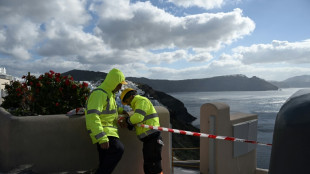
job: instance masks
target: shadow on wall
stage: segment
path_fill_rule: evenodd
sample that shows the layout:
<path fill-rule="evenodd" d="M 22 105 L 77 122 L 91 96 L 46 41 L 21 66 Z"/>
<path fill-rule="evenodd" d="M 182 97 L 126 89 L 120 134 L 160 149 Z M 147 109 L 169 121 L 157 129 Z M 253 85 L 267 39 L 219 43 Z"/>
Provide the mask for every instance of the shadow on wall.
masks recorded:
<path fill-rule="evenodd" d="M 20 165 L 29 164 L 33 165 L 33 171 L 39 173 L 53 173 L 67 171 L 84 171 L 96 168 L 98 163 L 98 156 L 96 146 L 92 144 L 86 129 L 84 116 L 80 116 L 68 117 L 64 115 L 35 116 L 19 117 L 13 116 L 2 108 L 0 106 L 0 172 L 5 172 L 9 171 L 15 167 Z M 120 129 L 120 138 L 126 148 L 122 159 L 113 173 L 117 174 L 120 173 L 143 173 L 142 144 L 137 138 L 134 132 L 124 129 Z M 165 145 L 162 152 L 164 173 L 170 173 L 171 169 L 171 145 L 169 133 L 163 133 L 162 135 Z M 156 109 L 159 115 L 161 126 L 166 127 L 170 127 L 169 111 L 163 107 L 157 106 Z"/>

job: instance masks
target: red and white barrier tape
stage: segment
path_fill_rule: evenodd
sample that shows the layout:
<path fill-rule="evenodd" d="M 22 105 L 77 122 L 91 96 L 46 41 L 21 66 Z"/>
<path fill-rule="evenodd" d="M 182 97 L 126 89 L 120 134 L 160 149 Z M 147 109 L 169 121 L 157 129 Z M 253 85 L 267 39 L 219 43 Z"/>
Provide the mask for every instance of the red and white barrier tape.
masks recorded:
<path fill-rule="evenodd" d="M 224 136 L 220 136 L 209 134 L 194 132 L 187 131 L 175 129 L 167 128 L 163 127 L 149 126 L 151 125 L 138 124 L 139 127 L 147 128 L 152 129 L 168 132 L 180 134 L 185 135 L 195 136 L 202 137 L 210 138 L 215 139 L 231 141 L 237 142 L 241 142 L 255 144 L 267 146 L 272 146 L 272 144 L 262 143 L 256 141 L 248 140 L 232 137 Z"/>

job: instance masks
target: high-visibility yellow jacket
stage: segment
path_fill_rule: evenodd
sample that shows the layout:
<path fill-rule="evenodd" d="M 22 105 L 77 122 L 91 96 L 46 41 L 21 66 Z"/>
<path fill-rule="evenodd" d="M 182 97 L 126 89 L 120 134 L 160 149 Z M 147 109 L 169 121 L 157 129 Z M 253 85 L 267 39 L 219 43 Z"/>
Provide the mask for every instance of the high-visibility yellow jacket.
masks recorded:
<path fill-rule="evenodd" d="M 117 105 L 115 100 L 115 96 L 112 92 L 116 87 L 119 84 L 123 81 L 125 81 L 125 78 L 122 72 L 116 69 L 112 69 L 108 74 L 103 82 L 97 89 L 93 90 L 88 99 L 87 104 L 85 116 L 86 122 L 86 126 L 87 128 L 93 143 L 97 143 L 101 144 L 109 141 L 107 136 L 111 136 L 119 138 L 117 125 L 118 113 L 120 113 L 124 110 L 121 108 L 117 109 Z"/>
<path fill-rule="evenodd" d="M 150 100 L 145 97 L 138 95 L 136 95 L 133 99 L 131 103 L 131 107 L 134 111 L 134 113 L 128 120 L 129 124 L 134 125 L 139 123 L 154 126 L 160 126 L 159 119 L 158 115 L 153 105 L 150 101 Z M 155 132 L 158 132 L 158 130 L 154 130 L 135 126 L 136 132 L 137 135 L 139 139 L 141 139 Z"/>

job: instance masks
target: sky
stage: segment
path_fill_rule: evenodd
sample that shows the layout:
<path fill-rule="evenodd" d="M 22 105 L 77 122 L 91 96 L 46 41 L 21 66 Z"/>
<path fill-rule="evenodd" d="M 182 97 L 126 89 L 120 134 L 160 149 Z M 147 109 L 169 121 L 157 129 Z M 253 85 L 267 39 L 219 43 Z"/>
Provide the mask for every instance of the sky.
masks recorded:
<path fill-rule="evenodd" d="M 165 79 L 174 80 L 207 78 L 217 76 L 241 74 L 250 77 L 255 76 L 267 80 L 281 81 L 294 76 L 305 75 L 310 75 L 310 0 L 150 0 L 54 0 L 50 1 L 34 0 L 0 0 L 0 67 L 5 67 L 7 74 L 17 77 L 21 77 L 29 72 L 34 75 L 39 75 L 52 70 L 56 72 L 63 73 L 74 69 L 107 72 L 114 68 L 120 69 L 126 77 L 144 77 L 152 79 Z"/>

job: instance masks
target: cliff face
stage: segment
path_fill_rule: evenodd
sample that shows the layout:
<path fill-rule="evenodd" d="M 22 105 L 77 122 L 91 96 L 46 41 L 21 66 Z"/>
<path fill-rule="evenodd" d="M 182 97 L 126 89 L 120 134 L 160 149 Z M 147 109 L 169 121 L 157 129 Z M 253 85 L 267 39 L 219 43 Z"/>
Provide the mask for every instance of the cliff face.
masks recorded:
<path fill-rule="evenodd" d="M 283 81 L 272 81 L 269 83 L 271 83 L 281 88 L 309 88 L 310 86 L 310 75 L 300 75 L 302 76 L 297 76 L 289 78 Z"/>
<path fill-rule="evenodd" d="M 154 80 L 143 78 L 137 78 L 131 77 L 125 78 L 133 82 L 147 84 L 153 88 L 153 89 L 165 92 L 194 92 L 217 91 L 257 91 L 274 90 L 278 90 L 278 87 L 266 81 L 255 76 L 249 78 L 243 75 L 233 75 L 229 76 L 221 76 L 209 78 L 200 79 L 178 80 L 173 81 L 169 80 Z"/>
<path fill-rule="evenodd" d="M 143 78 L 130 77 L 126 77 L 126 80 L 129 80 L 133 82 L 142 84 L 146 84 L 150 86 L 155 90 L 164 92 L 168 93 L 169 92 L 194 92 L 217 91 L 257 91 L 274 90 L 278 90 L 278 87 L 266 81 L 255 76 L 249 78 L 243 75 L 231 75 L 229 76 L 221 76 L 209 78 L 199 79 L 177 80 L 159 80 Z M 62 74 L 65 75 L 70 75 L 74 77 L 74 80 L 81 81 L 97 81 L 106 77 L 107 73 L 99 72 L 88 71 L 78 70 L 73 70 Z"/>

